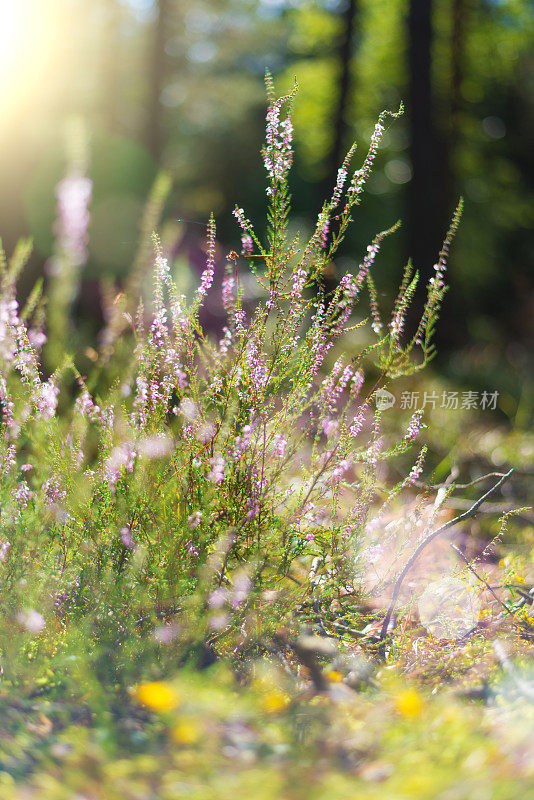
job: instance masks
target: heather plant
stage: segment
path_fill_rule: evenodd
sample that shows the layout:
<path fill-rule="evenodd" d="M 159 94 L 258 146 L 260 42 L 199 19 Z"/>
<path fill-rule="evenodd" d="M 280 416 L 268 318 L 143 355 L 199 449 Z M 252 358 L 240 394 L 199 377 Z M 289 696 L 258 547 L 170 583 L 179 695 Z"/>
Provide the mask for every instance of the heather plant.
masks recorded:
<path fill-rule="evenodd" d="M 459 205 L 428 284 L 426 305 L 414 334 L 405 333 L 407 313 L 420 276 L 408 264 L 388 322 L 383 321 L 372 274 L 384 238 L 395 233 L 396 223 L 376 235 L 359 263 L 344 275 L 333 293 L 326 295 L 320 278 L 335 256 L 358 207 L 388 120 L 393 120 L 403 111 L 381 113 L 362 165 L 354 171 L 355 147 L 350 149 L 309 238 L 291 235 L 289 177 L 292 160 L 292 105 L 296 90 L 278 99 L 268 75 L 268 113 L 263 159 L 267 175 L 268 227 L 264 240 L 240 207 L 233 211 L 241 232 L 241 253 L 229 252 L 221 290 L 226 322 L 217 341 L 204 334 L 199 313 L 215 282 L 216 224 L 212 216 L 207 227 L 207 260 L 197 290 L 189 300 L 179 292 L 158 233 L 153 232 L 153 299 L 141 299 L 131 314 L 132 297 L 111 306 L 93 373 L 86 378 L 79 372 L 77 353 L 58 353 L 58 342 L 65 337 L 73 277 L 85 257 L 90 184 L 79 170 L 60 186 L 59 250 L 68 293 L 53 284 L 63 318 L 53 326 L 52 374 L 45 374 L 40 355 L 46 336 L 40 285 L 20 310 L 14 283 L 30 252 L 26 242 L 1 266 L 0 337 L 1 468 L 2 476 L 0 564 L 4 627 L 20 632 L 5 649 L 5 672 L 20 643 L 32 649 L 31 634 L 76 620 L 83 635 L 68 645 L 108 653 L 99 664 L 103 670 L 133 669 L 135 658 L 128 660 L 129 634 L 141 638 L 151 653 L 158 643 L 174 644 L 185 656 L 217 646 L 219 651 L 255 646 L 295 612 L 344 591 L 361 592 L 359 557 L 365 531 L 381 520 L 394 498 L 421 476 L 426 450 L 414 446 L 423 423 L 421 412 L 414 412 L 399 440 L 386 442 L 376 395 L 394 379 L 421 370 L 433 356 L 433 333 L 445 290 L 444 275 L 449 246 L 460 219 Z M 412 467 L 397 484 L 384 486 L 378 470 L 381 463 L 412 451 Z M 369 323 L 374 339 L 358 353 L 346 354 L 343 335 Z M 263 295 L 254 307 L 245 302 L 239 274 L 247 263 Z M 63 210 L 63 193 L 76 191 L 76 203 Z M 370 305 L 360 311 L 366 289 Z"/>

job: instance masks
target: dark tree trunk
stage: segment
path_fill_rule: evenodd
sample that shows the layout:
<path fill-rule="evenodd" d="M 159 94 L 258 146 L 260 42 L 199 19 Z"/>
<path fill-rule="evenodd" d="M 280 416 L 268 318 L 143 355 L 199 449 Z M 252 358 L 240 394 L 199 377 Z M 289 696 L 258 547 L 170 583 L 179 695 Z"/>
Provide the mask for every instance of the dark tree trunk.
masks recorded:
<path fill-rule="evenodd" d="M 166 61 L 165 50 L 166 36 L 171 0 L 157 0 L 158 13 L 155 26 L 149 70 L 149 85 L 148 116 L 146 126 L 146 143 L 154 158 L 159 161 L 161 154 L 163 142 L 162 117 L 162 106 L 160 100 L 166 74 Z"/>
<path fill-rule="evenodd" d="M 351 70 L 353 51 L 354 22 L 357 14 L 358 0 L 349 0 L 342 16 L 342 29 L 336 51 L 339 70 L 339 79 L 337 89 L 337 100 L 333 117 L 333 134 L 332 145 L 326 163 L 326 174 L 320 186 L 321 191 L 320 202 L 330 197 L 336 182 L 338 168 L 346 154 L 347 139 L 350 126 L 347 119 L 352 86 L 351 75 Z M 317 291 L 327 295 L 336 288 L 337 282 L 333 268 L 329 265 L 318 280 Z"/>
<path fill-rule="evenodd" d="M 327 178 L 327 191 L 331 191 L 335 183 L 338 169 L 345 155 L 349 127 L 347 115 L 350 104 L 350 97 L 352 85 L 351 76 L 351 70 L 353 51 L 354 25 L 357 12 L 357 0 L 349 0 L 342 19 L 342 30 L 337 51 L 337 57 L 339 65 L 339 78 L 337 102 L 333 120 L 334 130 L 333 142 L 328 161 Z"/>
<path fill-rule="evenodd" d="M 461 92 L 461 86 L 465 69 L 465 42 L 469 0 L 453 0 L 452 7 L 452 29 L 451 52 L 451 93 L 450 104 L 451 126 L 450 148 L 453 159 L 460 136 L 460 119 L 463 108 Z"/>
<path fill-rule="evenodd" d="M 447 190 L 445 178 L 447 171 L 443 150 L 435 124 L 432 82 L 432 45 L 433 39 L 432 20 L 433 0 L 410 0 L 408 16 L 408 56 L 409 76 L 408 107 L 410 138 L 410 152 L 413 176 L 408 188 L 408 225 L 409 251 L 415 266 L 427 274 L 439 251 L 447 223 L 448 209 Z"/>

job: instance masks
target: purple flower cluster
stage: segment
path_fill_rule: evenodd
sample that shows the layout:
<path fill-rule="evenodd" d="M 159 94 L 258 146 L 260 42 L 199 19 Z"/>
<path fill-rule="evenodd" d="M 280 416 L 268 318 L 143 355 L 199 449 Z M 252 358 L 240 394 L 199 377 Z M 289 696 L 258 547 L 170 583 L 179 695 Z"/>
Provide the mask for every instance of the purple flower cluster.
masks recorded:
<path fill-rule="evenodd" d="M 51 381 L 42 384 L 38 387 L 38 391 L 36 399 L 36 406 L 37 410 L 43 419 L 46 420 L 50 419 L 55 416 L 59 391 L 59 387 Z"/>
<path fill-rule="evenodd" d="M 206 267 L 201 276 L 200 286 L 198 288 L 198 294 L 202 297 L 206 294 L 211 287 L 213 282 L 215 270 L 215 256 L 216 246 L 215 242 L 216 228 L 213 214 L 210 218 L 208 225 L 208 238 L 207 261 Z"/>
<path fill-rule="evenodd" d="M 104 462 L 102 471 L 104 479 L 110 487 L 114 486 L 125 472 L 131 473 L 133 470 L 137 453 L 132 442 L 125 442 L 115 446 Z"/>
<path fill-rule="evenodd" d="M 18 303 L 11 291 L 4 291 L 0 297 L 0 359 L 7 364 L 13 361 L 17 348 L 17 333 L 20 323 L 18 315 Z"/>
<path fill-rule="evenodd" d="M 380 144 L 385 129 L 384 124 L 386 116 L 388 116 L 388 112 L 382 112 L 375 126 L 367 155 L 361 168 L 355 172 L 352 179 L 347 192 L 349 198 L 357 201 L 371 172 Z"/>
<path fill-rule="evenodd" d="M 317 398 L 317 404 L 323 413 L 329 412 L 333 412 L 341 395 L 353 377 L 353 368 L 349 365 L 343 366 L 342 359 L 339 359 L 334 365 L 329 376 L 323 380 L 320 391 Z"/>
<path fill-rule="evenodd" d="M 252 228 L 251 222 L 245 217 L 244 210 L 236 206 L 236 207 L 232 213 L 234 217 L 235 217 L 244 233 L 248 234 Z"/>
<path fill-rule="evenodd" d="M 411 418 L 404 437 L 404 440 L 408 442 L 413 442 L 417 437 L 421 431 L 423 427 L 422 420 L 422 410 L 416 410 Z"/>
<path fill-rule="evenodd" d="M 70 264 L 74 266 L 81 266 L 87 259 L 88 228 L 90 217 L 88 209 L 92 193 L 92 183 L 90 179 L 82 175 L 72 174 L 60 181 L 56 188 L 58 215 L 54 230 L 58 239 L 61 251 L 66 255 Z"/>
<path fill-rule="evenodd" d="M 293 126 L 289 115 L 284 121 L 280 119 L 281 106 L 287 98 L 282 98 L 270 104 L 266 118 L 266 143 L 263 153 L 264 164 L 270 180 L 270 185 L 267 189 L 267 194 L 272 195 L 276 186 L 285 179 L 292 164 L 293 155 L 292 150 Z"/>
<path fill-rule="evenodd" d="M 240 573 L 234 577 L 231 589 L 223 587 L 218 587 L 211 592 L 208 599 L 209 608 L 218 610 L 223 608 L 227 603 L 233 610 L 237 610 L 247 599 L 252 588 L 252 583 L 249 577 L 244 573 Z"/>
<path fill-rule="evenodd" d="M 242 247 L 241 251 L 242 255 L 247 256 L 252 255 L 253 251 L 253 244 L 252 237 L 248 234 L 243 234 L 241 237 Z"/>
<path fill-rule="evenodd" d="M 219 454 L 215 454 L 209 461 L 211 469 L 207 474 L 207 479 L 214 484 L 219 484 L 224 480 L 226 463 L 224 458 Z"/>
<path fill-rule="evenodd" d="M 53 473 L 45 482 L 42 487 L 46 505 L 50 507 L 61 505 L 66 501 L 67 494 L 61 483 L 60 478 Z"/>
<path fill-rule="evenodd" d="M 244 454 L 249 448 L 253 438 L 254 432 L 254 425 L 250 423 L 243 426 L 241 433 L 235 438 L 233 450 L 233 457 L 235 462 L 240 462 Z"/>
<path fill-rule="evenodd" d="M 254 390 L 261 391 L 267 384 L 269 376 L 268 370 L 263 361 L 257 342 L 253 340 L 249 344 L 246 350 L 245 355 L 246 364 L 248 369 L 248 376 Z"/>
<path fill-rule="evenodd" d="M 423 469 L 424 461 L 427 449 L 423 448 L 416 462 L 412 468 L 405 482 L 405 485 L 408 486 L 412 485 L 418 480 L 422 473 Z"/>

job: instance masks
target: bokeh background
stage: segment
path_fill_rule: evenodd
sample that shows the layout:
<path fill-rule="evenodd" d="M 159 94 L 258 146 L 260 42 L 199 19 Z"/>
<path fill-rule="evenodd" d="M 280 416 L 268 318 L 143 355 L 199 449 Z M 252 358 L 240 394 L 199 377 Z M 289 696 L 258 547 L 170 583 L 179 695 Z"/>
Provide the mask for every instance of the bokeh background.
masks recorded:
<path fill-rule="evenodd" d="M 263 219 L 265 210 L 264 175 L 260 155 L 265 113 L 264 72 L 270 69 L 281 93 L 297 78 L 300 87 L 295 106 L 296 154 L 292 188 L 295 212 L 300 225 L 309 227 L 351 141 L 357 140 L 362 158 L 379 111 L 405 103 L 406 113 L 389 128 L 356 223 L 339 262 L 359 257 L 374 233 L 401 217 L 404 225 L 377 265 L 377 284 L 387 303 L 409 254 L 422 273 L 429 276 L 452 210 L 461 194 L 466 199 L 464 218 L 451 260 L 450 284 L 438 337 L 438 369 L 449 381 L 474 389 L 491 387 L 509 399 L 500 409 L 513 421 L 528 424 L 533 400 L 534 300 L 534 225 L 532 136 L 534 116 L 534 12 L 528 0 L 155 0 L 1 0 L 0 5 L 0 71 L 2 90 L 0 129 L 0 232 L 9 252 L 21 235 L 33 236 L 35 250 L 22 292 L 43 272 L 54 247 L 55 187 L 75 157 L 83 161 L 93 182 L 89 250 L 77 312 L 82 317 L 97 317 L 101 282 L 124 283 L 136 251 L 144 205 L 157 174 L 164 169 L 173 180 L 162 218 L 176 239 L 177 268 L 187 286 L 210 210 L 216 213 L 221 249 L 235 247 L 240 239 L 230 213 L 237 201 L 254 221 Z"/>

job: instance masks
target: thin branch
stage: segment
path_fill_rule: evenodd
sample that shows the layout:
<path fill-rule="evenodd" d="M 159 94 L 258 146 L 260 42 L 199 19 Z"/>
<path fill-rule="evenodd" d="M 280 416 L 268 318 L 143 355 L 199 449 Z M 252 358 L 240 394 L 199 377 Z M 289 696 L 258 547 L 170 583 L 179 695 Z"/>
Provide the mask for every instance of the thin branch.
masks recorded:
<path fill-rule="evenodd" d="M 407 562 L 396 581 L 393 592 L 392 598 L 381 629 L 379 638 L 380 644 L 380 654 L 384 656 L 384 641 L 386 637 L 391 619 L 393 613 L 402 587 L 403 581 L 423 550 L 435 539 L 447 530 L 464 520 L 474 515 L 483 503 L 507 481 L 515 471 L 511 468 L 507 473 L 502 476 L 499 481 L 472 505 L 468 510 L 441 526 L 430 534 L 423 542 L 421 542 Z"/>
<path fill-rule="evenodd" d="M 451 547 L 456 551 L 465 563 L 467 567 L 477 579 L 483 584 L 498 603 L 505 611 L 508 614 L 514 617 L 514 613 L 498 596 L 491 586 L 482 576 L 478 574 L 469 560 L 460 549 L 451 542 Z"/>

